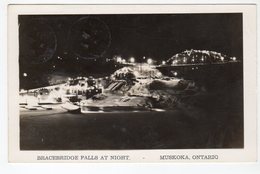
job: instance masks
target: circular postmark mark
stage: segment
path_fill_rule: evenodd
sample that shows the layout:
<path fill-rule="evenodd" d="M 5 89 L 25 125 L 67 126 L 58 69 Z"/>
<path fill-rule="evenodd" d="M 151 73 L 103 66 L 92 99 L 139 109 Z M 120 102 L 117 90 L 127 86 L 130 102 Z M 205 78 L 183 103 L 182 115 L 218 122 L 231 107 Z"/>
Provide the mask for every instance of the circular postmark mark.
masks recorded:
<path fill-rule="evenodd" d="M 39 64 L 44 63 L 51 59 L 53 56 L 56 50 L 57 46 L 57 38 L 55 33 L 53 29 L 45 20 L 35 18 L 37 19 L 28 19 L 19 24 L 19 60 L 21 63 L 30 64 Z"/>
<path fill-rule="evenodd" d="M 102 57 L 109 47 L 111 43 L 111 34 L 110 30 L 108 26 L 105 22 L 100 19 L 96 17 L 91 17 L 87 16 L 89 17 L 83 17 L 77 20 L 72 26 L 69 33 L 69 45 L 70 50 L 75 57 L 75 58 L 86 59 L 96 59 Z"/>

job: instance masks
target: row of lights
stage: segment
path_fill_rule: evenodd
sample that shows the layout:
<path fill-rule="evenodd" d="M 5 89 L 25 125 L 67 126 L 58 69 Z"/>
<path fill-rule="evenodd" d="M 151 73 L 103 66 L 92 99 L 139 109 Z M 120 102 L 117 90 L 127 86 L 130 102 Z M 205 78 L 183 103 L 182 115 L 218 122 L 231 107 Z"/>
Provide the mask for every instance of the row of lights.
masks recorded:
<path fill-rule="evenodd" d="M 238 59 L 236 57 L 232 57 L 230 58 L 232 61 L 236 61 Z M 179 62 L 177 61 L 179 60 L 176 60 L 172 61 L 172 63 L 173 65 Z M 205 61 L 204 55 L 200 60 L 203 62 Z M 220 59 L 223 63 L 224 59 L 225 61 L 224 57 L 221 56 Z M 187 63 L 187 59 L 185 57 L 183 60 L 184 63 Z M 192 57 L 191 62 L 195 62 L 195 59 L 193 58 Z"/>
<path fill-rule="evenodd" d="M 126 63 L 126 60 L 122 58 L 120 56 L 116 58 L 116 62 L 121 63 Z M 154 60 L 150 58 L 148 58 L 146 62 L 148 62 L 146 63 L 150 65 L 154 63 Z M 129 59 L 130 64 L 131 63 L 135 63 L 135 59 L 136 58 L 132 57 L 130 58 Z M 162 61 L 162 65 L 165 65 L 166 63 L 166 61 Z M 146 59 L 145 55 L 143 58 L 144 59 Z"/>
<path fill-rule="evenodd" d="M 121 58 L 123 57 L 118 56 L 117 58 L 116 56 L 116 62 L 121 63 L 127 63 L 126 59 Z M 148 58 L 147 61 L 148 64 L 150 65 L 154 63 L 154 60 L 150 58 Z M 134 57 L 130 57 L 129 59 L 129 63 L 135 63 L 135 58 Z M 160 64 L 165 65 L 166 63 L 166 61 L 162 61 L 162 63 Z M 62 57 L 58 56 L 57 59 L 62 60 Z M 144 55 L 143 59 L 145 60 L 146 58 Z M 55 65 L 53 65 L 53 68 L 55 68 Z M 78 56 L 76 59 L 79 60 Z M 95 60 L 96 62 L 96 59 Z"/>
<path fill-rule="evenodd" d="M 126 63 L 126 59 L 124 59 L 119 56 L 116 59 L 117 62 L 120 63 Z M 135 63 L 135 59 L 134 57 L 130 57 L 129 60 L 130 63 Z M 150 58 L 148 58 L 147 61 L 148 64 L 152 64 L 154 61 Z M 232 62 L 233 61 L 236 61 L 236 57 L 231 57 Z M 201 61 L 204 62 L 205 60 L 204 56 L 202 56 Z M 161 65 L 165 65 L 166 63 L 166 61 L 162 61 Z M 63 58 L 59 56 L 57 56 L 57 59 L 62 60 Z M 222 56 L 220 56 L 221 61 L 224 61 L 224 57 Z M 184 58 L 183 61 L 185 63 L 187 62 L 187 58 Z M 195 61 L 194 58 L 194 56 L 191 61 L 193 62 Z M 144 61 L 146 58 L 144 55 L 143 57 Z M 195 55 L 195 57 L 198 57 L 198 55 Z M 53 68 L 55 68 L 55 65 L 53 65 Z M 79 60 L 78 56 L 76 59 Z M 179 55 L 178 53 L 177 56 Z M 95 60 L 96 62 L 96 59 Z"/>
<path fill-rule="evenodd" d="M 120 63 L 126 63 L 126 60 L 121 58 L 122 57 L 117 57 L 117 62 Z M 150 65 L 154 63 L 154 61 L 150 58 L 148 58 L 147 61 L 148 64 Z M 135 63 L 135 58 L 133 57 L 132 56 L 129 60 L 130 63 Z M 236 61 L 237 59 L 236 57 L 232 57 L 230 58 L 232 61 Z M 205 57 L 204 56 L 200 59 L 203 63 L 205 61 Z M 162 61 L 161 64 L 162 65 L 166 65 L 166 61 Z M 185 63 L 187 63 L 187 58 L 184 58 L 183 61 Z M 224 57 L 221 56 L 220 59 L 222 61 L 224 61 Z M 174 63 L 172 64 L 175 64 L 179 61 L 176 60 L 172 62 Z M 192 58 L 191 62 L 195 62 L 195 60 L 196 59 Z M 146 58 L 144 55 L 143 59 L 145 60 Z"/>
<path fill-rule="evenodd" d="M 116 60 L 116 62 L 121 63 L 126 63 L 126 59 L 120 58 L 122 57 L 117 57 Z M 135 58 L 133 57 L 132 56 L 129 60 L 130 63 L 135 63 Z"/>

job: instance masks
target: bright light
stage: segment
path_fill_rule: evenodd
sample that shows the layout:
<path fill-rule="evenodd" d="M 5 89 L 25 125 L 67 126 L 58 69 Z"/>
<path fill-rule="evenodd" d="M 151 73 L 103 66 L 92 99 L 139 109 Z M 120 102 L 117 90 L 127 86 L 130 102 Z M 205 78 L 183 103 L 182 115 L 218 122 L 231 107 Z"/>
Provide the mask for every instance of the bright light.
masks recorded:
<path fill-rule="evenodd" d="M 222 60 L 220 61 L 224 61 L 224 57 L 219 58 Z"/>
<path fill-rule="evenodd" d="M 236 57 L 233 57 L 232 60 L 235 61 L 236 61 Z"/>
<path fill-rule="evenodd" d="M 27 73 L 23 73 L 23 76 L 26 77 L 27 77 Z"/>
<path fill-rule="evenodd" d="M 122 63 L 126 63 L 126 60 L 124 59 L 122 59 Z"/>
<path fill-rule="evenodd" d="M 144 57 L 143 55 L 143 59 L 146 59 L 145 55 Z"/>
<path fill-rule="evenodd" d="M 174 72 L 174 76 L 177 76 L 179 74 L 176 72 Z"/>
<path fill-rule="evenodd" d="M 147 62 L 149 65 L 152 64 L 153 61 L 150 57 L 147 61 Z"/>
<path fill-rule="evenodd" d="M 130 60 L 131 63 L 134 63 L 135 62 L 135 58 L 133 57 L 131 57 Z"/>
<path fill-rule="evenodd" d="M 162 61 L 162 65 L 165 65 L 166 63 L 166 61 Z"/>
<path fill-rule="evenodd" d="M 122 59 L 121 57 L 117 57 L 116 61 L 119 63 L 121 63 Z"/>
<path fill-rule="evenodd" d="M 204 61 L 204 58 L 202 56 L 201 61 Z"/>
<path fill-rule="evenodd" d="M 175 59 L 172 63 L 172 65 L 177 64 L 179 62 L 176 60 Z"/>

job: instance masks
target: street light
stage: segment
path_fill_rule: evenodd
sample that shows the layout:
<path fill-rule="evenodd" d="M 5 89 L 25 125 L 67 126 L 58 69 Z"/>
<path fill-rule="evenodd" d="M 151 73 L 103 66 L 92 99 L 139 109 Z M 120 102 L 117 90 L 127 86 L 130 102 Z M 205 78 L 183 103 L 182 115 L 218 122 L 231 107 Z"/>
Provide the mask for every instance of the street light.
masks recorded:
<path fill-rule="evenodd" d="M 150 58 L 146 60 L 148 61 L 147 62 L 149 65 L 152 64 L 153 60 Z"/>
<path fill-rule="evenodd" d="M 134 63 L 135 62 L 135 58 L 133 57 L 131 57 L 130 60 L 131 63 Z"/>
<path fill-rule="evenodd" d="M 166 63 L 166 61 L 162 61 L 162 65 L 165 65 Z"/>

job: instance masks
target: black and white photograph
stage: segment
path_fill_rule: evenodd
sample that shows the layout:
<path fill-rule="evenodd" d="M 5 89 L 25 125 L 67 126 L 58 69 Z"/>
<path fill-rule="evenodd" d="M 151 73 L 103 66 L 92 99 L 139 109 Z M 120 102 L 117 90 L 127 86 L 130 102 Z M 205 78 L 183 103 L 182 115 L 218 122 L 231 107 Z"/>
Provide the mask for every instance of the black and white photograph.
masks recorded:
<path fill-rule="evenodd" d="M 160 14 L 76 14 L 22 15 L 18 15 L 19 39 L 19 109 L 20 150 L 135 150 L 158 149 L 221 149 L 244 148 L 243 79 L 243 13 L 190 13 L 180 14 L 176 13 Z"/>
<path fill-rule="evenodd" d="M 8 9 L 8 124 L 8 160 L 13 163 L 19 162 L 48 163 L 175 163 L 241 162 L 252 162 L 257 159 L 256 142 L 257 123 L 256 112 L 256 6 L 252 5 L 10 5 Z"/>

